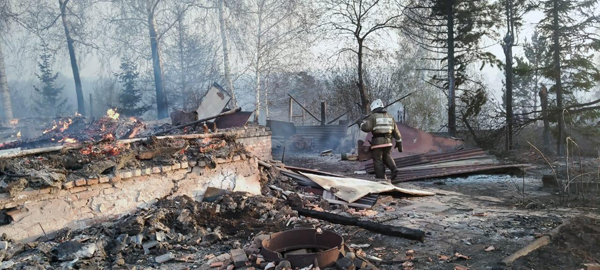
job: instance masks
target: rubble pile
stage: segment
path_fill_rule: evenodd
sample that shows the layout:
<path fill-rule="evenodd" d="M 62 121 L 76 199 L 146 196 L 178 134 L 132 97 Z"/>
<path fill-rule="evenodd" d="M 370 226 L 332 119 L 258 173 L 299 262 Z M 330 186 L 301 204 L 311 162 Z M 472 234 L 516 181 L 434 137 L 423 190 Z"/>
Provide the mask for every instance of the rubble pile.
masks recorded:
<path fill-rule="evenodd" d="M 152 136 L 151 138 L 126 144 L 114 139 L 106 139 L 96 143 L 90 142 L 84 143 L 72 148 L 66 148 L 59 152 L 44 153 L 39 155 L 7 159 L 0 159 L 0 171 L 5 177 L 0 182 L 0 193 L 8 192 L 13 195 L 26 188 L 60 187 L 65 182 L 75 181 L 80 178 L 97 177 L 110 174 L 116 175 L 119 170 L 126 169 L 144 169 L 156 166 L 171 165 L 182 162 L 200 162 L 214 168 L 218 158 L 230 158 L 235 155 L 248 153 L 243 146 L 236 142 L 234 137 L 190 139 L 158 139 Z"/>
<path fill-rule="evenodd" d="M 67 229 L 42 237 L 34 242 L 22 244 L 11 241 L 5 237 L 0 241 L 6 248 L 0 250 L 0 269 L 12 268 L 17 269 L 35 268 L 40 269 L 100 269 L 104 268 L 127 269 L 134 267 L 150 267 L 164 269 L 167 264 L 182 264 L 188 267 L 200 267 L 204 269 L 266 269 L 292 269 L 287 260 L 269 261 L 261 254 L 262 240 L 269 238 L 269 234 L 296 228 L 316 228 L 320 230 L 346 231 L 344 227 L 301 216 L 292 208 L 300 208 L 324 211 L 358 217 L 368 217 L 367 210 L 355 210 L 343 205 L 332 205 L 318 196 L 303 195 L 287 190 L 270 190 L 266 195 L 251 196 L 247 193 L 208 188 L 202 203 L 186 196 L 162 199 L 149 208 L 115 220 L 102 223 L 83 230 L 74 231 Z M 347 246 L 340 252 L 337 269 L 376 269 L 366 259 L 365 253 Z M 282 183 L 294 191 L 301 190 L 287 177 L 273 174 L 276 164 L 269 164 L 272 168 L 263 170 L 270 184 Z M 289 254 L 300 254 L 311 250 L 301 249 Z M 302 269 L 320 269 L 313 266 Z"/>
<path fill-rule="evenodd" d="M 202 264 L 210 258 L 207 253 L 218 251 L 213 245 L 221 245 L 226 248 L 230 238 L 244 239 L 262 230 L 270 231 L 284 229 L 289 220 L 298 215 L 282 202 L 274 198 L 259 196 L 251 197 L 244 193 L 236 193 L 223 196 L 213 202 L 197 202 L 186 196 L 161 200 L 153 207 L 112 222 L 108 222 L 80 231 L 63 230 L 55 234 L 25 245 L 6 241 L 8 248 L 0 253 L 5 262 L 0 265 L 13 265 L 17 269 L 29 267 L 42 267 L 46 269 L 62 267 L 71 268 L 99 268 L 129 265 L 153 265 L 172 260 Z"/>

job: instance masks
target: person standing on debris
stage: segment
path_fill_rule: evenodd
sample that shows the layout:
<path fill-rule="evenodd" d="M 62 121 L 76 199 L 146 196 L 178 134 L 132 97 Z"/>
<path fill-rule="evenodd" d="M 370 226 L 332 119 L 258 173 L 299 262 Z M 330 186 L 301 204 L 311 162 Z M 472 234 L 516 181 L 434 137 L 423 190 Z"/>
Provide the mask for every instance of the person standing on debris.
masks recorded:
<path fill-rule="evenodd" d="M 359 124 L 362 131 L 367 132 L 371 132 L 373 136 L 371 143 L 375 173 L 377 179 L 386 179 L 385 167 L 389 168 L 392 172 L 391 176 L 391 180 L 395 179 L 397 175 L 397 168 L 394 160 L 391 155 L 391 152 L 393 144 L 392 138 L 395 139 L 396 147 L 400 153 L 403 151 L 402 144 L 402 138 L 397 126 L 392 116 L 387 113 L 381 100 L 377 99 L 371 103 L 371 108 L 372 114 L 363 119 Z"/>

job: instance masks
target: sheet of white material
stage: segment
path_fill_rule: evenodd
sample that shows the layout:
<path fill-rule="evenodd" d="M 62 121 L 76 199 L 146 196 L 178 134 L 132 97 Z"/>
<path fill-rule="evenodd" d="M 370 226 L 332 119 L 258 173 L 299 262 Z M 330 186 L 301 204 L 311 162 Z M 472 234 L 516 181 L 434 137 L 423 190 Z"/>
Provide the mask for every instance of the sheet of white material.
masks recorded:
<path fill-rule="evenodd" d="M 202 99 L 200 104 L 197 110 L 198 115 L 198 119 L 203 119 L 214 116 L 220 114 L 227 105 L 231 99 L 226 91 L 219 86 L 220 85 L 214 84 L 209 90 Z"/>
<path fill-rule="evenodd" d="M 324 176 L 306 173 L 300 173 L 307 177 L 325 189 L 331 191 L 331 187 L 338 191 L 333 194 L 337 197 L 350 203 L 352 203 L 369 194 L 374 194 L 386 192 L 397 192 L 415 196 L 430 196 L 435 195 L 435 193 L 418 190 L 401 188 L 385 182 L 377 182 L 353 178 L 347 178 Z"/>

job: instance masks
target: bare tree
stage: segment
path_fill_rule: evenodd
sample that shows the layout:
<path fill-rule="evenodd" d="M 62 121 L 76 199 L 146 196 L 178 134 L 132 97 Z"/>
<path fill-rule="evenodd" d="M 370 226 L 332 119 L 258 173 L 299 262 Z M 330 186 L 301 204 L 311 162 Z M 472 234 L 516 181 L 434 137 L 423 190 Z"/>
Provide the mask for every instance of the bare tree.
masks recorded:
<path fill-rule="evenodd" d="M 174 17 L 172 13 L 164 12 L 175 7 L 173 2 L 162 0 L 125 0 L 121 1 L 111 0 L 115 13 L 110 15 L 110 22 L 116 24 L 118 34 L 131 33 L 131 36 L 127 37 L 117 36 L 116 39 L 130 44 L 127 49 L 136 50 L 137 48 L 131 46 L 136 43 L 131 44 L 127 38 L 135 38 L 137 33 L 143 32 L 144 27 L 147 32 L 150 43 L 150 47 L 156 97 L 157 111 L 158 118 L 161 119 L 168 117 L 168 104 L 164 78 L 162 50 L 161 45 L 164 35 L 176 25 L 184 14 L 193 6 L 193 0 L 180 1 L 176 4 L 184 4 L 185 6 L 178 11 Z M 160 32 L 159 26 L 163 26 Z"/>
<path fill-rule="evenodd" d="M 164 41 L 165 47 L 165 79 L 167 89 L 171 89 L 170 96 L 170 107 L 179 107 L 185 110 L 195 110 L 205 92 L 221 75 L 220 65 L 221 65 L 217 41 L 218 33 L 210 34 L 212 29 L 210 17 L 200 15 L 212 15 L 216 9 L 208 7 L 200 9 L 194 13 L 190 12 L 181 16 L 173 30 Z M 182 9 L 186 8 L 186 4 L 177 3 L 171 11 L 175 17 Z"/>
<path fill-rule="evenodd" d="M 305 36 L 311 23 L 305 20 L 303 13 L 307 11 L 304 1 L 292 0 L 250 0 L 247 4 L 250 9 L 247 19 L 248 32 L 250 33 L 252 44 L 249 44 L 247 52 L 251 59 L 251 69 L 254 74 L 255 98 L 255 107 L 254 120 L 258 123 L 260 116 L 260 111 L 262 104 L 261 95 L 265 89 L 265 83 L 262 79 L 272 73 L 282 71 L 296 64 L 301 55 L 308 46 L 300 46 L 300 42 L 306 42 Z"/>
<path fill-rule="evenodd" d="M 9 25 L 11 18 L 16 15 L 12 11 L 10 1 L 2 1 L 0 4 L 0 95 L 2 99 L 3 110 L 5 119 L 9 120 L 13 118 L 13 114 L 10 91 L 8 85 L 8 81 L 7 77 L 5 59 L 4 57 L 3 38 L 8 30 Z"/>
<path fill-rule="evenodd" d="M 224 73 L 224 77 L 227 87 L 227 89 L 230 93 L 232 99 L 231 101 L 234 107 L 238 106 L 236 97 L 234 89 L 233 79 L 231 74 L 230 61 L 230 55 L 228 43 L 227 27 L 225 17 L 225 0 L 218 0 L 218 9 L 220 32 L 222 44 L 223 63 Z"/>
<path fill-rule="evenodd" d="M 0 39 L 0 94 L 2 98 L 2 102 L 4 113 L 5 119 L 9 120 L 13 118 L 12 106 L 10 92 L 8 86 L 7 76 L 6 74 L 5 61 L 3 51 L 3 47 Z"/>
<path fill-rule="evenodd" d="M 390 0 L 322 0 L 322 7 L 325 11 L 324 18 L 329 19 L 327 26 L 336 33 L 350 37 L 354 40 L 354 48 L 344 48 L 339 52 L 351 52 L 356 55 L 357 65 L 357 86 L 360 96 L 363 113 L 368 113 L 370 98 L 368 94 L 364 79 L 364 60 L 365 52 L 368 48 L 367 43 L 367 39 L 375 33 L 385 29 L 394 28 L 399 28 L 402 15 L 394 1 Z"/>
<path fill-rule="evenodd" d="M 88 32 L 89 28 L 88 21 L 92 12 L 92 6 L 97 2 L 94 0 L 82 0 L 78 1 L 62 0 L 41 0 L 39 1 L 26 1 L 27 4 L 20 6 L 24 11 L 15 20 L 30 33 L 34 35 L 43 43 L 48 45 L 48 49 L 55 53 L 64 48 L 65 40 L 72 71 L 76 91 L 77 103 L 77 112 L 81 114 L 85 114 L 85 105 L 82 85 L 80 75 L 80 68 L 77 56 L 76 47 L 98 49 L 93 40 L 92 35 Z M 56 23 L 60 20 L 60 24 Z"/>
<path fill-rule="evenodd" d="M 68 6 L 69 0 L 58 0 L 60 9 L 60 15 L 63 26 L 67 44 L 75 85 L 77 100 L 77 112 L 80 114 L 85 114 L 85 104 L 82 87 L 80 76 L 79 69 L 75 52 L 74 43 L 71 33 L 67 16 L 68 16 Z"/>

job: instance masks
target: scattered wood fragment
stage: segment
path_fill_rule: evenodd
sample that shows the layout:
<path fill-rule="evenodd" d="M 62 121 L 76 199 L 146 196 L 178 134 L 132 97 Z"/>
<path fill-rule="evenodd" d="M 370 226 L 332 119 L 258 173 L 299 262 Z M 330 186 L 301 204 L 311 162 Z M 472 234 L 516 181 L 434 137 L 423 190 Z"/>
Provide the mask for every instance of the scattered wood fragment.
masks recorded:
<path fill-rule="evenodd" d="M 261 160 L 258 160 L 258 164 L 266 168 L 269 168 L 270 169 L 273 165 L 270 164 Z"/>
<path fill-rule="evenodd" d="M 552 238 L 556 236 L 562 227 L 566 225 L 569 222 L 565 222 L 552 230 L 545 235 L 537 239 L 528 245 L 524 247 L 507 257 L 502 260 L 499 264 L 506 265 L 510 265 L 516 260 L 550 243 Z"/>
<path fill-rule="evenodd" d="M 356 226 L 375 232 L 385 235 L 395 236 L 413 240 L 424 241 L 425 233 L 424 231 L 398 226 L 385 225 L 369 221 L 363 221 L 356 218 L 347 217 L 325 212 L 321 212 L 300 208 L 292 208 L 295 210 L 301 215 L 327 221 L 332 223 L 344 225 Z"/>

